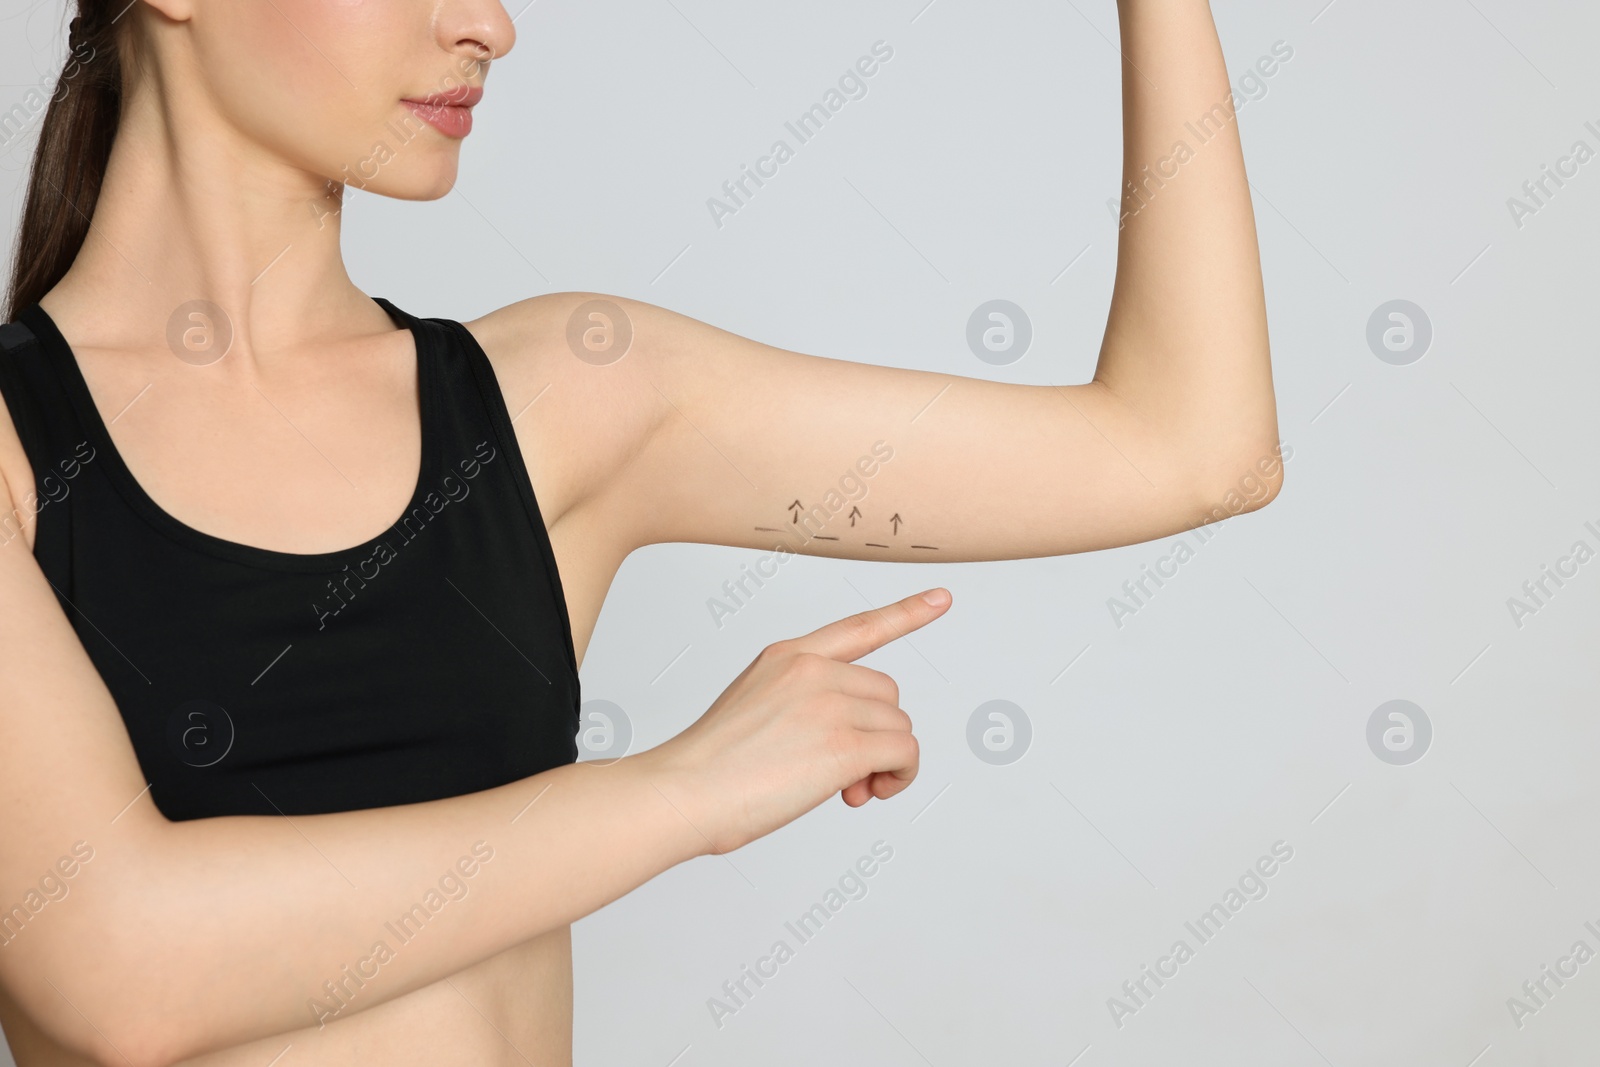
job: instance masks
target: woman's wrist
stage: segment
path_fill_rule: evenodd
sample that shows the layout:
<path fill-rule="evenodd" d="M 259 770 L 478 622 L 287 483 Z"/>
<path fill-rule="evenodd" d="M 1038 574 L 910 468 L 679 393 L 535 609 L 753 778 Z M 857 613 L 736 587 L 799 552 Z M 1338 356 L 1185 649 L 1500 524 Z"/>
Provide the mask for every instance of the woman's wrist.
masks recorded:
<path fill-rule="evenodd" d="M 645 808 L 653 808 L 662 818 L 661 830 L 682 860 L 720 853 L 718 843 L 722 832 L 715 818 L 717 807 L 705 794 L 705 782 L 702 775 L 684 764 L 674 743 L 670 742 L 624 757 L 614 765 L 643 790 Z"/>

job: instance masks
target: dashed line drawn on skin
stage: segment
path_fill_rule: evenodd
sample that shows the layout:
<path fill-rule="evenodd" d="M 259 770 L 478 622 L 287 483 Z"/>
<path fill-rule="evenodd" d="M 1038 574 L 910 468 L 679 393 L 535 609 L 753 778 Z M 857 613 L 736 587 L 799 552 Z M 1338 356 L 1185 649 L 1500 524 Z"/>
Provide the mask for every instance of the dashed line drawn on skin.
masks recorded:
<path fill-rule="evenodd" d="M 799 517 L 806 510 L 798 498 L 786 507 L 793 511 L 794 515 L 791 521 L 795 526 L 799 526 Z M 899 527 L 907 522 L 897 511 L 888 520 L 892 528 L 892 533 L 898 535 Z M 757 526 L 753 529 L 758 532 L 787 533 L 794 532 L 793 528 L 780 528 Z M 856 519 L 864 517 L 858 507 L 853 507 L 848 516 L 851 528 L 856 527 Z M 839 542 L 843 539 L 837 536 L 813 534 L 810 539 Z M 938 546 L 919 544 L 912 544 L 910 548 L 915 550 L 940 551 Z M 864 542 L 865 547 L 889 549 L 894 546 L 886 543 Z"/>

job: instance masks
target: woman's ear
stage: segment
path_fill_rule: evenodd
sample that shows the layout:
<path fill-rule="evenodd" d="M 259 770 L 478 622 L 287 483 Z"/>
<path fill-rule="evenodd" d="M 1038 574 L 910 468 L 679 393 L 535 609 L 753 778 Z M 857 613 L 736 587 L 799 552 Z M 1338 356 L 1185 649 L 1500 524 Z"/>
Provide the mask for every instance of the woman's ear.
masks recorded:
<path fill-rule="evenodd" d="M 169 20 L 176 22 L 190 21 L 195 14 L 195 8 L 200 4 L 195 0 L 142 0 L 143 5 L 162 15 Z"/>

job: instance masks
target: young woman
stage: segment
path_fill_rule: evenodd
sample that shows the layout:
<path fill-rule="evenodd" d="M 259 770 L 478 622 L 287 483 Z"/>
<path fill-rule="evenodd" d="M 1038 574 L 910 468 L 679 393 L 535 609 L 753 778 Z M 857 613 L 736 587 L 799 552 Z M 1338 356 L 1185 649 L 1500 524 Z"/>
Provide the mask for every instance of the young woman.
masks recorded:
<path fill-rule="evenodd" d="M 907 562 L 1044 557 L 1148 540 L 1265 503 L 1281 480 L 1259 255 L 1227 77 L 1207 0 L 1121 0 L 1126 193 L 1114 295 L 1094 380 L 1072 387 L 1022 386 L 784 352 L 641 302 L 577 292 L 535 296 L 467 323 L 416 316 L 359 292 L 342 267 L 338 209 L 345 182 L 403 200 L 447 193 L 489 63 L 513 50 L 513 21 L 495 0 L 79 0 L 66 75 L 41 126 L 0 357 L 0 1020 L 20 1065 L 99 1064 L 291 1064 L 564 1064 L 571 1060 L 570 924 L 685 859 L 739 848 L 838 794 L 852 807 L 895 796 L 915 778 L 918 748 L 892 678 L 850 662 L 943 614 L 950 596 L 936 589 L 771 646 L 677 739 L 603 765 L 573 762 L 579 667 L 611 577 L 635 547 L 674 540 L 770 549 L 776 541 L 819 555 Z M 855 528 L 843 510 L 795 515 L 865 461 L 876 506 L 916 518 L 915 532 Z M 408 126 L 404 147 L 373 151 Z"/>

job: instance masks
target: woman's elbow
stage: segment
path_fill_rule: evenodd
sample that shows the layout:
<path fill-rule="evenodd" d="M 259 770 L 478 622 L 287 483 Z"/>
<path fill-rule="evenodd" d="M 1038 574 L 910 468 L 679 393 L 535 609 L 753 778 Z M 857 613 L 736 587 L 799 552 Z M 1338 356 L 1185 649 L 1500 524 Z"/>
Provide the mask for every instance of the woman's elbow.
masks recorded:
<path fill-rule="evenodd" d="M 89 899 L 65 901 L 80 907 L 58 914 L 40 913 L 20 935 L 0 948 L 0 985 L 25 1017 L 26 1032 L 18 1043 L 57 1047 L 100 1067 L 166 1067 L 192 1052 L 181 1013 L 167 1005 L 171 990 L 151 980 L 153 961 L 161 959 L 160 945 L 140 942 L 153 935 L 143 931 L 137 915 L 111 915 Z"/>
<path fill-rule="evenodd" d="M 1196 471 L 1191 482 L 1191 498 L 1199 511 L 1200 523 L 1210 523 L 1261 509 L 1278 497 L 1284 482 L 1286 465 L 1293 453 L 1292 447 L 1282 441 L 1249 448 L 1231 450 L 1226 458 L 1209 462 Z"/>

